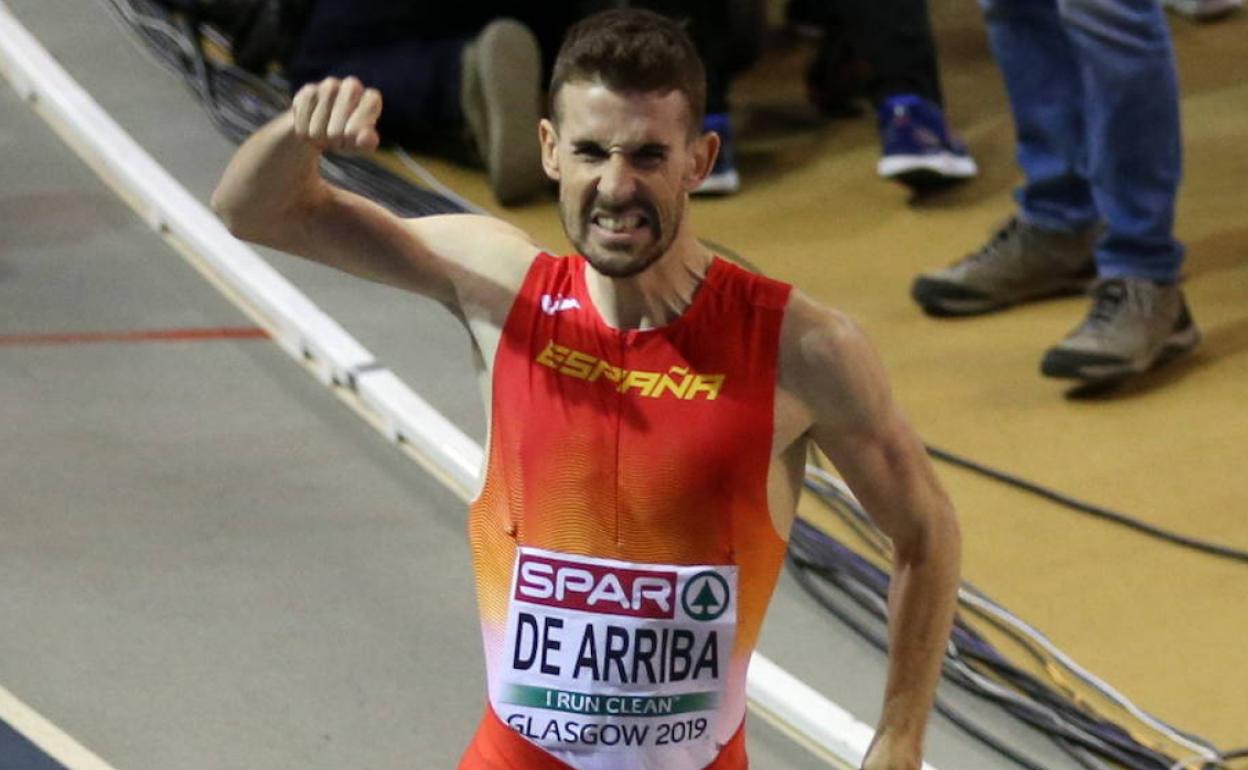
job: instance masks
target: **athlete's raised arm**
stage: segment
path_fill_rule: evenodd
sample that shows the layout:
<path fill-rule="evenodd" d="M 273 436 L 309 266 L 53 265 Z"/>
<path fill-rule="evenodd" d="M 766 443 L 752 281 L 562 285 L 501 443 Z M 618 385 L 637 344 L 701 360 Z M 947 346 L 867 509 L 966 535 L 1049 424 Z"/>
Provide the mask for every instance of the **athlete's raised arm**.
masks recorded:
<path fill-rule="evenodd" d="M 379 139 L 376 126 L 382 107 L 382 95 L 354 78 L 329 79 L 302 87 L 288 110 L 251 136 L 234 156 L 212 198 L 212 207 L 237 237 L 277 248 L 373 280 L 425 294 L 453 308 L 460 304 L 465 287 L 483 283 L 517 285 L 526 266 L 538 249 L 522 231 L 500 220 L 482 216 L 456 215 L 405 220 L 364 197 L 328 184 L 319 174 L 319 162 L 323 152 L 360 153 L 376 149 Z"/>
<path fill-rule="evenodd" d="M 890 659 L 882 714 L 872 746 L 863 765 L 865 770 L 916 770 L 921 766 L 923 739 L 955 610 L 960 564 L 960 535 L 953 507 L 938 481 L 920 439 L 895 404 L 881 363 L 861 331 L 847 318 L 795 292 L 786 313 L 781 373 L 809 411 L 810 434 L 834 465 L 876 523 L 891 539 L 896 553 L 890 593 Z"/>

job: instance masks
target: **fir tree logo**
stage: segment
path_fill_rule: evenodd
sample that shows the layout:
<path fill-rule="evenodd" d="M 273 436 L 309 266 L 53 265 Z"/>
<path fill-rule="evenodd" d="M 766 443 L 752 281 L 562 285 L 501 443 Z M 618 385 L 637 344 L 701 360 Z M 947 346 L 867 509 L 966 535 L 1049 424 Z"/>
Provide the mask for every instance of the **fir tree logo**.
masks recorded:
<path fill-rule="evenodd" d="M 693 576 L 686 584 L 682 594 L 682 605 L 685 612 L 690 618 L 700 621 L 711 621 L 720 617 L 729 606 L 729 589 L 728 582 L 716 572 L 708 570 Z"/>

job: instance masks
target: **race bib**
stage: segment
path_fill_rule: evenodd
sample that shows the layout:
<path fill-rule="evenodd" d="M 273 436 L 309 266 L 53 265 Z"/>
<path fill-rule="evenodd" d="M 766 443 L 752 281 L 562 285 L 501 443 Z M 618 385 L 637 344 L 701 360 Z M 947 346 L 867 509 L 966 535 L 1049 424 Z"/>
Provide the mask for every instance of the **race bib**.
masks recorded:
<path fill-rule="evenodd" d="M 490 696 L 497 716 L 525 737 L 580 770 L 631 767 L 698 768 L 709 764 L 727 737 L 715 717 L 724 692 L 736 627 L 737 568 L 733 566 L 667 566 L 591 558 L 523 547 L 518 550 L 512 581 L 504 654 Z"/>

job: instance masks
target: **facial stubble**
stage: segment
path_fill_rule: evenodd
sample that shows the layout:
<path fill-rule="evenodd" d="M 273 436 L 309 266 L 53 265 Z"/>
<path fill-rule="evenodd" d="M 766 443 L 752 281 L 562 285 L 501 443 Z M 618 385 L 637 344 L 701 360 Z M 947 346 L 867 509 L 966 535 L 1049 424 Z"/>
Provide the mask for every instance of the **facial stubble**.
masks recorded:
<path fill-rule="evenodd" d="M 612 278 L 629 278 L 642 273 L 665 255 L 672 243 L 683 217 L 684 198 L 676 199 L 669 227 L 665 226 L 657 206 L 646 198 L 638 197 L 622 205 L 604 206 L 595 204 L 596 192 L 592 187 L 586 194 L 577 212 L 561 196 L 560 214 L 565 233 L 579 253 L 584 256 L 593 268 L 602 275 Z M 621 251 L 599 248 L 591 244 L 589 235 L 594 214 L 621 212 L 639 208 L 646 216 L 646 225 L 652 236 L 651 243 L 640 252 L 622 263 L 616 260 Z"/>

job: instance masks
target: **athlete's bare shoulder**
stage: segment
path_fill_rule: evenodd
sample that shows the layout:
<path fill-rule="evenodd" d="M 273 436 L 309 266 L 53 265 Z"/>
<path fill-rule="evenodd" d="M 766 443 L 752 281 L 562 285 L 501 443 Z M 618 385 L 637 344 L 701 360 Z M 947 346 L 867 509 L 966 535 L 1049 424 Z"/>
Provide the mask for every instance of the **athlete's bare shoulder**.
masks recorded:
<path fill-rule="evenodd" d="M 780 387 L 799 404 L 808 429 L 816 434 L 832 432 L 867 430 L 891 410 L 891 395 L 882 364 L 860 327 L 848 315 L 820 303 L 795 289 L 787 305 L 781 335 L 780 358 Z"/>
<path fill-rule="evenodd" d="M 483 215 L 455 214 L 401 220 L 404 228 L 428 259 L 433 262 L 451 290 L 452 296 L 442 298 L 454 310 L 468 317 L 480 316 L 501 317 L 505 315 L 520 288 L 533 261 L 543 250 L 525 231 L 503 220 Z"/>
<path fill-rule="evenodd" d="M 491 216 L 468 214 L 453 214 L 403 220 L 405 227 L 432 251 L 448 263 L 448 268 L 466 270 L 477 276 L 496 281 L 518 290 L 531 263 L 543 250 L 530 235 L 513 224 Z"/>

